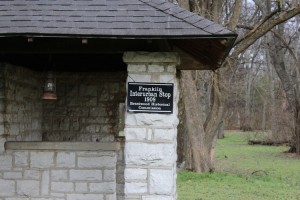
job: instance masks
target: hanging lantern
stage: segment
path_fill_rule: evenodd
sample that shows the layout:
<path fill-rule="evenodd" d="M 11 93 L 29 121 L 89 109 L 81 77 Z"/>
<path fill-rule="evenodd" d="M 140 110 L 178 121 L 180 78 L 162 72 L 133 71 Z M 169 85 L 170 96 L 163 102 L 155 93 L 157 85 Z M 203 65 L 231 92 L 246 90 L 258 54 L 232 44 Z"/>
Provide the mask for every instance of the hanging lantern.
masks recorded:
<path fill-rule="evenodd" d="M 57 99 L 56 90 L 56 80 L 53 72 L 48 72 L 47 75 L 44 87 L 43 88 L 43 94 L 42 99 L 49 100 L 55 100 Z"/>

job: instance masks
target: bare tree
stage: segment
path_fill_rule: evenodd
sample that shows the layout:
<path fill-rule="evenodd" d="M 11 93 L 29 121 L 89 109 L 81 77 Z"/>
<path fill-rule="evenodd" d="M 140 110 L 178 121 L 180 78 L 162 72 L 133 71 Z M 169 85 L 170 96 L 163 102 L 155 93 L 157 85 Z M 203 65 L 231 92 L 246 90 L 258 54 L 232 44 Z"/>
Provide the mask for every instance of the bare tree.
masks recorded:
<path fill-rule="evenodd" d="M 253 25 L 243 25 L 243 27 L 251 27 L 251 30 L 247 29 L 236 42 L 233 50 L 230 55 L 224 63 L 222 67 L 213 74 L 212 83 L 213 83 L 211 95 L 213 96 L 209 113 L 205 120 L 201 115 L 201 109 L 199 103 L 199 95 L 194 92 L 197 90 L 195 83 L 196 84 L 195 76 L 193 76 L 194 72 L 190 71 L 181 71 L 180 84 L 186 90 L 182 90 L 183 96 L 185 120 L 188 139 L 190 145 L 186 145 L 190 150 L 191 164 L 189 169 L 200 172 L 214 171 L 214 148 L 217 131 L 224 118 L 226 102 L 228 95 L 230 81 L 236 69 L 236 63 L 241 53 L 242 53 L 251 45 L 277 25 L 282 23 L 300 13 L 300 2 L 292 4 L 284 9 L 280 8 L 275 10 L 266 17 L 260 16 L 252 19 L 257 19 L 257 21 L 252 21 Z M 231 1 L 211 0 L 193 0 L 195 1 L 188 1 L 192 11 L 196 12 L 220 23 L 226 24 L 233 31 L 239 24 L 243 2 L 242 0 Z M 225 10 L 225 17 L 220 15 L 220 10 Z M 214 18 L 218 15 L 218 19 Z M 228 22 L 224 21 L 222 20 L 228 20 Z"/>

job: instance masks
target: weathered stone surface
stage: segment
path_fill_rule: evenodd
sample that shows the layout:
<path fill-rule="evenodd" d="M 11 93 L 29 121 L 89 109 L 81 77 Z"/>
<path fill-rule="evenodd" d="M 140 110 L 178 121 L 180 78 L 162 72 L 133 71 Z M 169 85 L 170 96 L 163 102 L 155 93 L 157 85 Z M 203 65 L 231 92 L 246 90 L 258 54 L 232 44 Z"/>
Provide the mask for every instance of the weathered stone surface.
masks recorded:
<path fill-rule="evenodd" d="M 67 200 L 104 200 L 104 196 L 101 194 L 68 194 L 67 196 Z"/>
<path fill-rule="evenodd" d="M 52 181 L 64 181 L 68 179 L 68 171 L 66 170 L 51 170 L 51 177 Z"/>
<path fill-rule="evenodd" d="M 38 170 L 25 170 L 24 173 L 24 179 L 27 179 L 38 180 L 40 175 L 40 171 Z"/>
<path fill-rule="evenodd" d="M 110 183 L 111 182 L 106 182 L 104 183 L 91 183 L 89 184 L 90 188 L 89 186 L 91 192 L 95 193 L 95 192 L 97 193 L 101 193 L 105 194 L 114 193 L 116 189 L 116 184 L 112 182 Z"/>
<path fill-rule="evenodd" d="M 148 189 L 147 188 L 147 183 L 130 182 L 126 182 L 125 185 L 125 194 L 133 194 L 142 193 L 146 193 Z"/>
<path fill-rule="evenodd" d="M 173 75 L 160 75 L 159 80 L 159 82 L 166 83 L 174 83 L 175 80 Z"/>
<path fill-rule="evenodd" d="M 147 71 L 151 73 L 152 72 L 164 72 L 164 66 L 155 64 L 149 64 L 148 66 L 148 70 Z"/>
<path fill-rule="evenodd" d="M 127 66 L 127 71 L 130 72 L 145 72 L 146 70 L 146 65 L 140 64 L 131 64 Z"/>
<path fill-rule="evenodd" d="M 170 141 L 170 142 L 175 140 L 176 139 L 177 129 L 154 129 L 154 140 L 169 141 Z"/>
<path fill-rule="evenodd" d="M 158 114 L 138 113 L 134 113 L 136 114 L 130 113 L 126 113 L 126 118 L 125 125 L 130 126 L 151 126 L 170 127 L 175 127 L 178 125 L 179 121 L 176 114 Z"/>
<path fill-rule="evenodd" d="M 116 200 L 117 199 L 116 194 L 109 194 L 111 195 L 106 195 L 106 200 Z"/>
<path fill-rule="evenodd" d="M 104 170 L 104 176 L 103 177 L 104 181 L 115 181 L 116 179 L 116 170 Z"/>
<path fill-rule="evenodd" d="M 100 157 L 78 157 L 78 167 L 81 168 L 97 168 L 106 167 L 110 167 L 114 168 L 117 160 L 116 161 L 116 157 L 107 156 L 104 156 Z"/>
<path fill-rule="evenodd" d="M 34 168 L 50 168 L 50 167 L 54 166 L 54 153 L 52 152 L 31 152 L 31 155 L 30 166 Z"/>
<path fill-rule="evenodd" d="M 65 192 L 72 193 L 74 190 L 74 184 L 70 182 L 52 182 L 51 185 L 51 190 L 55 192 Z"/>
<path fill-rule="evenodd" d="M 57 167 L 70 168 L 74 168 L 75 166 L 75 152 L 59 152 L 57 153 L 57 157 L 56 164 L 57 162 Z"/>
<path fill-rule="evenodd" d="M 148 196 L 142 196 L 142 200 L 173 200 L 176 198 L 169 196 L 155 195 L 150 195 Z"/>
<path fill-rule="evenodd" d="M 73 181 L 102 181 L 102 171 L 100 170 L 70 170 L 70 180 Z"/>
<path fill-rule="evenodd" d="M 176 199 L 176 173 L 173 173 L 173 170 L 176 165 L 177 126 L 179 122 L 177 115 L 178 111 L 177 105 L 179 97 L 176 76 L 176 66 L 179 62 L 179 58 L 176 54 L 156 52 L 152 53 L 142 52 L 128 52 L 124 54 L 123 59 L 128 65 L 139 64 L 144 64 L 148 67 L 146 72 L 141 72 L 131 67 L 128 71 L 128 81 L 160 83 L 174 83 L 173 114 L 139 113 L 125 113 L 125 128 L 124 132 L 126 139 L 125 149 L 124 151 L 126 168 L 124 173 L 125 185 L 125 199 L 132 200 L 144 199 L 155 200 L 160 199 L 167 200 Z"/>
<path fill-rule="evenodd" d="M 0 197 L 11 196 L 15 195 L 16 191 L 15 190 L 15 181 L 9 180 L 4 180 L 0 179 L 0 188 L 1 194 L 0 192 Z"/>
<path fill-rule="evenodd" d="M 176 149 L 174 144 L 158 144 L 152 143 L 154 144 L 144 143 L 127 143 L 127 144 L 125 148 L 125 160 L 126 164 L 130 165 L 145 166 L 145 165 L 150 166 L 173 166 L 176 161 Z"/>
<path fill-rule="evenodd" d="M 174 179 L 174 175 L 172 170 L 155 169 L 151 169 L 150 172 L 150 194 L 154 194 L 171 195 L 173 194 L 176 188 L 175 189 Z"/>
<path fill-rule="evenodd" d="M 169 65 L 166 67 L 166 71 L 170 73 L 176 73 L 176 66 L 174 65 Z"/>
<path fill-rule="evenodd" d="M 124 178 L 127 180 L 146 180 L 148 175 L 148 171 L 147 169 L 131 168 L 127 168 L 126 167 L 125 172 Z"/>
<path fill-rule="evenodd" d="M 151 75 L 147 74 L 142 75 L 138 74 L 130 74 L 130 77 L 127 78 L 127 81 L 130 82 L 151 82 L 151 77 L 152 79 Z"/>
<path fill-rule="evenodd" d="M 21 180 L 17 181 L 17 194 L 21 196 L 37 196 L 39 193 L 39 182 L 34 180 Z"/>
<path fill-rule="evenodd" d="M 10 170 L 12 167 L 12 156 L 10 155 L 0 155 L 0 170 Z"/>
<path fill-rule="evenodd" d="M 80 193 L 84 193 L 88 192 L 88 183 L 85 182 L 81 183 L 77 183 L 76 181 L 75 186 L 75 192 Z"/>
<path fill-rule="evenodd" d="M 140 140 L 142 141 L 147 139 L 147 129 L 145 128 L 125 128 L 124 132 L 125 132 L 126 139 L 127 141 L 134 140 Z"/>
<path fill-rule="evenodd" d="M 47 170 L 42 172 L 41 185 L 41 194 L 44 195 L 49 195 L 49 191 L 50 177 L 50 172 Z"/>
<path fill-rule="evenodd" d="M 22 172 L 4 172 L 3 177 L 4 179 L 9 180 L 13 180 L 14 179 L 15 180 L 23 178 L 22 177 Z"/>
<path fill-rule="evenodd" d="M 27 152 L 16 152 L 14 153 L 15 157 L 15 166 L 18 167 L 24 167 L 29 165 L 29 163 L 28 159 L 29 153 Z"/>
<path fill-rule="evenodd" d="M 4 145 L 6 141 L 6 139 L 1 137 L 1 132 L 0 135 L 0 154 L 4 153 L 5 151 Z M 1 123 L 0 125 L 0 130 L 1 128 Z"/>

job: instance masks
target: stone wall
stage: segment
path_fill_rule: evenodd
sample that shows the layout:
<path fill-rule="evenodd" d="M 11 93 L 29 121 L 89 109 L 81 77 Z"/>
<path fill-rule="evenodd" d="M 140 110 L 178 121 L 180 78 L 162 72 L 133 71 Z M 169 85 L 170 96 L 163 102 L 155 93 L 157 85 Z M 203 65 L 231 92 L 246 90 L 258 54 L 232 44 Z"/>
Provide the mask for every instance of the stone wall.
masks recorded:
<path fill-rule="evenodd" d="M 100 73 L 96 73 L 92 72 L 88 73 L 81 72 L 75 73 L 57 73 L 57 90 L 58 100 L 54 101 L 43 101 L 43 141 L 114 141 L 114 137 L 117 132 L 118 124 L 118 113 L 119 103 L 124 103 L 126 92 L 125 88 L 126 76 L 126 72 Z"/>
<path fill-rule="evenodd" d="M 179 97 L 176 75 L 176 67 L 179 59 L 177 55 L 173 53 L 157 53 L 136 52 L 132 52 L 124 54 L 124 60 L 128 65 L 128 82 L 135 82 L 160 83 L 174 83 L 173 114 L 141 113 L 127 112 L 125 118 L 125 135 L 126 139 L 125 148 L 125 171 L 124 175 L 125 181 L 125 199 L 136 200 L 172 200 L 176 199 L 176 161 L 177 157 L 176 150 L 176 146 L 177 126 L 179 121 L 177 117 L 178 111 L 177 105 Z"/>
<path fill-rule="evenodd" d="M 4 153 L 4 143 L 6 140 L 4 130 L 4 115 L 5 111 L 4 100 L 4 95 L 5 97 L 4 90 L 5 85 L 4 78 L 4 66 L 1 62 L 0 65 L 0 155 L 3 151 Z"/>
<path fill-rule="evenodd" d="M 58 100 L 42 100 L 42 87 L 44 83 L 44 72 L 37 72 L 21 67 L 1 63 L 0 70 L 0 138 L 1 145 L 5 141 L 81 141 L 114 141 L 116 133 L 118 133 L 118 122 L 119 118 L 118 114 L 119 104 L 125 102 L 126 88 L 125 90 L 126 72 L 100 73 L 90 72 L 86 73 L 82 72 L 72 73 L 61 73 L 57 72 L 57 90 Z M 1 147 L 3 151 L 3 145 Z"/>
<path fill-rule="evenodd" d="M 42 137 L 42 103 L 40 99 L 41 95 L 41 85 L 39 73 L 29 70 L 25 68 L 14 66 L 7 64 L 2 64 L 1 72 L 3 76 L 2 83 L 2 98 L 4 90 L 4 97 L 0 103 L 0 107 L 4 125 L 4 132 L 0 130 L 5 138 L 10 141 L 41 141 Z M 1 84 L 0 86 L 0 92 L 1 90 Z"/>
<path fill-rule="evenodd" d="M 0 156 L 0 199 L 3 200 L 91 200 L 116 200 L 116 162 L 117 160 L 115 151 L 111 150 L 106 151 L 93 149 L 82 150 L 32 150 L 7 150 L 6 154 Z M 95 147 L 101 147 L 101 143 L 90 143 L 88 148 Z M 64 144 L 56 143 L 52 146 L 65 148 Z M 82 149 L 79 143 L 73 146 L 78 149 Z M 39 145 L 35 145 L 35 147 L 39 146 L 43 147 L 43 142 Z M 13 146 L 21 146 L 14 144 Z"/>

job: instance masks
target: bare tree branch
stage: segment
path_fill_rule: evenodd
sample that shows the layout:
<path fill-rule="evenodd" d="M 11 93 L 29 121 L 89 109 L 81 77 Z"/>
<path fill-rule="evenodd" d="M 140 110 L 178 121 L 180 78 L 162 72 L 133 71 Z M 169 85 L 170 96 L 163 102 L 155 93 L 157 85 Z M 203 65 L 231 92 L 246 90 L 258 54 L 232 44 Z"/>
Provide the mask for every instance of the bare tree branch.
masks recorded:
<path fill-rule="evenodd" d="M 242 0 L 236 0 L 235 3 L 232 16 L 231 15 L 230 21 L 228 25 L 228 27 L 230 30 L 234 30 L 235 29 L 237 24 L 238 24 L 239 19 L 242 8 L 243 2 Z"/>
<path fill-rule="evenodd" d="M 261 37 L 277 25 L 280 24 L 293 17 L 300 13 L 300 4 L 298 4 L 297 7 L 292 8 L 283 12 L 275 18 L 267 20 L 262 24 L 259 25 L 249 32 L 244 38 L 244 39 L 235 44 L 235 49 L 231 56 L 229 57 L 234 58 L 235 58 L 241 53 L 244 51 L 258 39 Z"/>
<path fill-rule="evenodd" d="M 275 30 L 271 30 L 273 34 L 277 37 L 289 52 L 291 56 L 292 56 L 294 60 L 297 65 L 298 72 L 300 73 L 300 60 L 298 60 L 296 55 L 294 51 L 291 49 L 289 45 L 279 33 Z"/>

